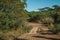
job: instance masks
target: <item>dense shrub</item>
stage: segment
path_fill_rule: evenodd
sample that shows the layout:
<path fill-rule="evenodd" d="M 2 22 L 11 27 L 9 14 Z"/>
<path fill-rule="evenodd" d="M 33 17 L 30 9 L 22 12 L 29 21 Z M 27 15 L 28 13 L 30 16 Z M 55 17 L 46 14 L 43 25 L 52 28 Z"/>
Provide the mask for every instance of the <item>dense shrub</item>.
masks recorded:
<path fill-rule="evenodd" d="M 49 30 L 55 34 L 58 34 L 60 31 L 60 24 L 56 24 L 55 26 L 50 26 L 47 28 L 51 29 Z"/>
<path fill-rule="evenodd" d="M 30 27 L 29 28 L 26 24 L 26 21 L 27 15 L 24 9 L 25 7 L 26 1 L 24 0 L 23 1 L 19 0 L 0 0 L 0 39 L 7 40 L 12 40 L 10 38 L 12 37 L 10 36 L 15 37 L 20 36 L 22 34 L 29 31 Z"/>
<path fill-rule="evenodd" d="M 10 0 L 0 0 L 0 30 L 9 30 L 14 29 L 15 30 L 20 27 L 20 26 L 25 25 L 26 17 L 24 7 L 25 9 L 25 2 L 26 4 L 25 0 L 21 1 L 22 0 L 12 0 L 14 1 Z"/>

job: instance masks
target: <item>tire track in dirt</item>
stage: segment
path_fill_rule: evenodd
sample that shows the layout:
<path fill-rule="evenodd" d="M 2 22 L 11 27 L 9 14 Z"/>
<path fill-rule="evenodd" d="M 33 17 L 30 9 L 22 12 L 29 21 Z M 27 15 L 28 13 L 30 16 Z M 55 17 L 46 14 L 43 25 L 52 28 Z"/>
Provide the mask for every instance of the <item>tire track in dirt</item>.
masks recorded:
<path fill-rule="evenodd" d="M 29 34 L 36 34 L 39 27 L 33 27 L 31 31 L 30 30 Z"/>

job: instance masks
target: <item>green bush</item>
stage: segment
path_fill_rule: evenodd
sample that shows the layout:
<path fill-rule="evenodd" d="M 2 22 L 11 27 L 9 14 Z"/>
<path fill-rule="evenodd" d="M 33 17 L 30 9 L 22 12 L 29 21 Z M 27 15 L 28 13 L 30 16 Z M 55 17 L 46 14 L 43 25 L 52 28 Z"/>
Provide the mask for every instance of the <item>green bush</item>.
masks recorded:
<path fill-rule="evenodd" d="M 23 1 L 23 2 L 20 0 L 12 0 L 14 1 L 10 0 L 0 0 L 0 30 L 5 30 L 3 31 L 8 30 L 12 30 L 10 29 L 18 30 L 16 29 L 23 25 L 25 25 L 26 19 L 27 14 L 26 16 L 25 14 L 25 9 L 24 11 L 26 1 L 24 0 Z M 2 11 L 2 9 L 3 9 L 3 10 Z"/>
<path fill-rule="evenodd" d="M 59 33 L 60 31 L 60 25 L 57 25 L 53 27 L 51 26 L 48 27 L 50 31 L 54 33 L 55 34 Z"/>
<path fill-rule="evenodd" d="M 27 31 L 31 28 L 27 26 L 26 23 L 26 19 L 27 15 L 24 9 L 26 4 L 26 2 L 27 1 L 23 0 L 23 2 L 20 0 L 0 0 L 0 32 L 3 32 L 1 33 L 0 34 L 0 39 L 6 40 L 10 40 L 10 37 L 13 36 L 15 37 L 16 35 L 16 37 L 21 35 L 22 34 L 26 32 L 29 32 Z M 11 33 L 11 31 L 12 31 L 12 32 Z"/>

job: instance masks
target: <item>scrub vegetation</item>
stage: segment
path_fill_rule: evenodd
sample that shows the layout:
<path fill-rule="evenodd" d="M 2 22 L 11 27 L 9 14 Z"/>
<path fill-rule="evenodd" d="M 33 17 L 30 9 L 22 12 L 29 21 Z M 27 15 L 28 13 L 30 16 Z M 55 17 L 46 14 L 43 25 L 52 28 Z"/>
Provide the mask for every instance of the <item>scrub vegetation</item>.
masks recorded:
<path fill-rule="evenodd" d="M 58 5 L 53 5 L 53 7 L 52 8 L 48 7 L 42 8 L 37 10 L 40 10 L 38 11 L 34 11 L 28 12 L 28 10 L 25 10 L 25 8 L 27 5 L 26 0 L 0 0 L 0 40 L 15 40 L 13 39 L 25 33 L 28 33 L 31 29 L 30 25 L 29 27 L 28 24 L 29 22 L 33 22 L 42 24 L 48 27 L 50 31 L 54 33 L 54 34 L 58 34 L 60 31 L 60 6 Z"/>

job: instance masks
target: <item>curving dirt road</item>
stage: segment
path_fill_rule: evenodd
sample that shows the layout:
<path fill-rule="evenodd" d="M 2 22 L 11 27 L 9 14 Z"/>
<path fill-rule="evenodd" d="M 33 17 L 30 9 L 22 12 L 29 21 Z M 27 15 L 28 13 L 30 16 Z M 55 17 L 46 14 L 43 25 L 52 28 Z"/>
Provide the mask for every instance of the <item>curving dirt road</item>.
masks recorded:
<path fill-rule="evenodd" d="M 38 34 L 37 31 L 40 27 L 41 28 L 44 30 L 48 30 L 49 29 L 41 24 L 37 23 L 28 23 L 29 25 L 33 27 L 29 33 L 25 33 L 24 35 L 17 37 L 21 40 L 60 40 L 60 35 L 48 34 Z"/>

